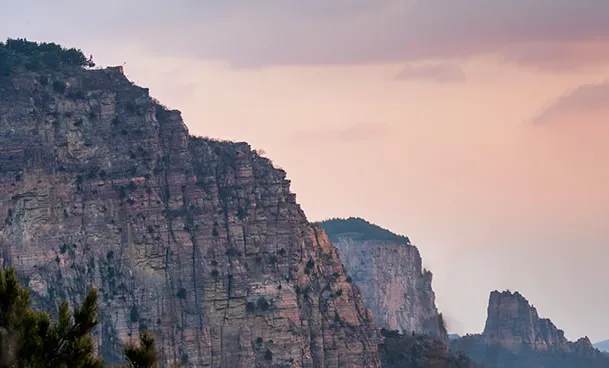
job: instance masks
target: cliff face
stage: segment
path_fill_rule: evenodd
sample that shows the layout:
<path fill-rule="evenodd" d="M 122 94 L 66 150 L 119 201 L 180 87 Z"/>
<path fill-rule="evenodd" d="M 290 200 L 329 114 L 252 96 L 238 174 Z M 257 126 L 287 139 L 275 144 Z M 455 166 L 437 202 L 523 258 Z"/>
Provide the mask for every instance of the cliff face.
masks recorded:
<path fill-rule="evenodd" d="M 487 344 L 498 344 L 510 350 L 515 350 L 524 347 L 537 351 L 558 350 L 565 350 L 569 348 L 569 342 L 565 337 L 563 331 L 558 329 L 550 320 L 540 318 L 535 308 L 518 292 L 512 293 L 508 291 L 502 292 L 494 291 L 490 294 L 486 324 L 482 336 Z"/>
<path fill-rule="evenodd" d="M 350 219 L 342 220 L 329 220 L 321 223 L 339 251 L 340 256 L 348 272 L 360 290 L 363 297 L 365 306 L 371 310 L 378 326 L 390 330 L 397 330 L 408 334 L 415 333 L 435 336 L 443 341 L 447 341 L 446 331 L 435 305 L 435 295 L 432 289 L 432 273 L 422 268 L 422 261 L 417 248 L 409 243 L 408 238 L 399 236 L 361 219 Z"/>
<path fill-rule="evenodd" d="M 178 111 L 167 110 L 150 99 L 148 90 L 131 84 L 118 68 L 87 70 L 66 68 L 52 72 L 22 72 L 0 81 L 0 243 L 2 266 L 15 265 L 39 305 L 53 311 L 57 297 L 79 302 L 89 288 L 97 284 L 101 297 L 101 326 L 96 336 L 100 351 L 108 360 L 119 359 L 122 342 L 137 338 L 137 330 L 146 327 L 154 332 L 164 361 L 199 367 L 378 367 L 378 338 L 369 312 L 364 307 L 358 289 L 349 281 L 336 251 L 321 228 L 309 224 L 290 190 L 284 173 L 243 143 L 220 142 L 190 137 Z"/>
<path fill-rule="evenodd" d="M 559 329 L 548 319 L 540 318 L 535 308 L 519 293 L 493 291 L 490 296 L 489 301 L 487 321 L 483 333 L 479 335 L 470 335 L 451 341 L 451 348 L 465 352 L 471 359 L 488 367 L 507 368 L 507 367 L 534 368 L 544 366 L 559 368 L 609 367 L 609 358 L 593 347 L 588 337 L 581 338 L 575 342 L 571 342 L 566 339 L 563 331 Z"/>

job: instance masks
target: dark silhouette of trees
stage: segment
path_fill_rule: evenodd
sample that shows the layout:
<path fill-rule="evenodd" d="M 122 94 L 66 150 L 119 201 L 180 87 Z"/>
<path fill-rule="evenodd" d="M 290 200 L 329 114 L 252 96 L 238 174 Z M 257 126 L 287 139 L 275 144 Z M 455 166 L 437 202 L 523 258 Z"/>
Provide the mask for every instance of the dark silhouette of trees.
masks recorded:
<path fill-rule="evenodd" d="M 15 70 L 19 68 L 24 68 L 30 71 L 37 71 L 45 69 L 57 70 L 60 66 L 87 67 L 92 67 L 96 65 L 87 58 L 81 50 L 73 48 L 65 48 L 55 43 L 50 43 L 44 42 L 40 43 L 26 40 L 27 39 L 8 39 L 5 43 L 0 42 L 0 77 L 8 76 Z"/>
<path fill-rule="evenodd" d="M 157 355 L 154 338 L 150 332 L 145 330 L 140 333 L 139 340 L 139 346 L 132 344 L 127 344 L 124 348 L 124 354 L 129 363 L 129 367 L 138 368 L 144 368 L 155 367 L 157 363 Z"/>
<path fill-rule="evenodd" d="M 396 234 L 388 230 L 367 221 L 361 218 L 353 217 L 344 219 L 340 218 L 333 218 L 322 221 L 318 223 L 326 232 L 331 242 L 337 242 L 339 235 L 349 234 L 360 240 L 365 240 L 388 241 L 406 245 L 410 244 L 409 238 L 405 236 Z"/>
<path fill-rule="evenodd" d="M 0 368 L 104 368 L 104 361 L 96 354 L 92 332 L 99 322 L 98 293 L 95 288 L 90 290 L 81 304 L 71 309 L 67 301 L 58 302 L 58 321 L 53 321 L 48 313 L 33 309 L 30 305 L 29 290 L 21 285 L 13 268 L 5 270 L 0 270 Z M 140 345 L 127 344 L 124 348 L 124 354 L 129 364 L 125 367 L 142 368 L 157 367 L 157 356 L 153 335 L 145 330 L 140 333 Z"/>

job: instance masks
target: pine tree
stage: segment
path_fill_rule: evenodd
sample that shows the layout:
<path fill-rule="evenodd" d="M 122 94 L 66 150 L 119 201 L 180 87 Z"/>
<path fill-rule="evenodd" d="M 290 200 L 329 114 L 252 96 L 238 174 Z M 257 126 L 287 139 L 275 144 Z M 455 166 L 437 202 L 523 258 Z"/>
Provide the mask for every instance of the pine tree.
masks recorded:
<path fill-rule="evenodd" d="M 96 355 L 92 332 L 99 322 L 98 315 L 98 291 L 94 288 L 89 291 L 81 305 L 73 307 L 71 313 L 67 300 L 58 303 L 58 319 L 55 323 L 46 312 L 35 310 L 30 306 L 29 290 L 20 284 L 13 267 L 6 270 L 0 269 L 0 368 L 104 368 L 104 361 Z M 144 330 L 140 335 L 140 345 L 127 344 L 123 351 L 132 368 L 151 368 L 157 366 L 157 355 L 152 334 Z"/>
<path fill-rule="evenodd" d="M 103 360 L 96 356 L 92 333 L 93 328 L 99 323 L 97 302 L 98 294 L 96 289 L 90 290 L 81 305 L 74 307 L 71 314 L 67 300 L 60 302 L 58 306 L 59 317 L 57 322 L 53 321 L 47 313 L 32 309 L 29 304 L 29 290 L 20 285 L 14 269 L 10 267 L 7 271 L 0 270 L 0 367 L 5 368 L 21 367 L 36 368 L 56 367 L 85 368 L 100 368 L 104 366 Z"/>
<path fill-rule="evenodd" d="M 148 330 L 144 330 L 140 332 L 139 339 L 139 347 L 129 342 L 124 348 L 124 354 L 129 363 L 129 367 L 136 368 L 153 368 L 157 366 L 157 355 L 154 338 Z"/>

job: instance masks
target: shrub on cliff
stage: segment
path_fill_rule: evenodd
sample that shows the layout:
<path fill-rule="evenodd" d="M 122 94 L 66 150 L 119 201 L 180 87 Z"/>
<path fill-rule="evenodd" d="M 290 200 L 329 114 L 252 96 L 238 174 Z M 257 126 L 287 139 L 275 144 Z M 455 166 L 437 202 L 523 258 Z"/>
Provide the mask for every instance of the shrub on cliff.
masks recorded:
<path fill-rule="evenodd" d="M 20 67 L 24 67 L 28 70 L 36 71 L 42 69 L 57 69 L 61 66 L 92 67 L 96 65 L 87 58 L 81 50 L 73 48 L 68 49 L 54 43 L 38 42 L 29 41 L 25 39 L 9 39 L 4 43 L 0 42 L 0 77 L 10 75 L 12 71 Z"/>
<path fill-rule="evenodd" d="M 74 306 L 71 312 L 67 300 L 58 303 L 58 321 L 53 321 L 48 313 L 33 309 L 30 305 L 29 290 L 20 284 L 13 268 L 6 270 L 0 269 L 0 368 L 19 368 L 23 367 L 34 368 L 104 368 L 104 361 L 96 355 L 92 332 L 99 322 L 98 315 L 98 294 L 96 289 L 90 290 L 80 306 Z M 140 346 L 126 345 L 124 352 L 130 367 L 156 367 L 156 353 L 153 337 L 145 330 L 140 336 Z"/>

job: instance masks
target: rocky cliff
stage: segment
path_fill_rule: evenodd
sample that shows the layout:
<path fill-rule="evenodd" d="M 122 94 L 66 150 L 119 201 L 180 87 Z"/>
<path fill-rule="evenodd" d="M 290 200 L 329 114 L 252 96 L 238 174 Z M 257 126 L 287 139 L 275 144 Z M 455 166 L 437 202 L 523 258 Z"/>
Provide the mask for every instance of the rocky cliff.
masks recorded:
<path fill-rule="evenodd" d="M 15 265 L 39 305 L 53 311 L 58 297 L 78 303 L 88 289 L 96 284 L 101 293 L 101 326 L 96 336 L 99 349 L 108 360 L 118 360 L 121 343 L 137 337 L 138 330 L 146 327 L 155 333 L 164 361 L 199 367 L 379 367 L 378 337 L 369 311 L 363 305 L 357 286 L 350 282 L 335 250 L 320 227 L 310 224 L 292 194 L 284 171 L 274 168 L 269 160 L 256 154 L 246 143 L 219 142 L 190 136 L 178 111 L 165 109 L 151 98 L 147 89 L 133 85 L 118 67 L 91 71 L 76 67 L 44 68 L 18 68 L 0 79 L 0 252 L 2 266 Z"/>
<path fill-rule="evenodd" d="M 497 344 L 514 351 L 523 347 L 538 351 L 556 350 L 561 351 L 569 349 L 569 342 L 565 337 L 563 331 L 558 329 L 549 319 L 540 318 L 535 308 L 519 293 L 506 291 L 502 292 L 494 291 L 490 295 L 486 323 L 482 336 L 487 344 Z"/>
<path fill-rule="evenodd" d="M 517 368 L 560 367 L 571 368 L 604 367 L 609 366 L 609 358 L 593 347 L 589 339 L 585 337 L 573 342 L 567 341 L 563 331 L 559 329 L 548 319 L 539 317 L 537 310 L 519 292 L 502 291 L 494 291 L 490 294 L 487 319 L 484 331 L 479 335 L 470 335 L 451 341 L 451 348 L 467 353 L 471 359 L 488 367 L 506 368 L 511 367 Z"/>
<path fill-rule="evenodd" d="M 418 334 L 432 335 L 443 341 L 447 341 L 447 335 L 443 321 L 435 305 L 435 295 L 432 289 L 432 273 L 422 268 L 421 258 L 418 249 L 412 245 L 407 237 L 397 235 L 385 229 L 359 218 L 333 219 L 321 222 L 320 225 L 325 229 L 334 245 L 338 248 L 340 256 L 349 274 L 360 290 L 366 307 L 372 311 L 377 325 L 385 329 Z"/>

